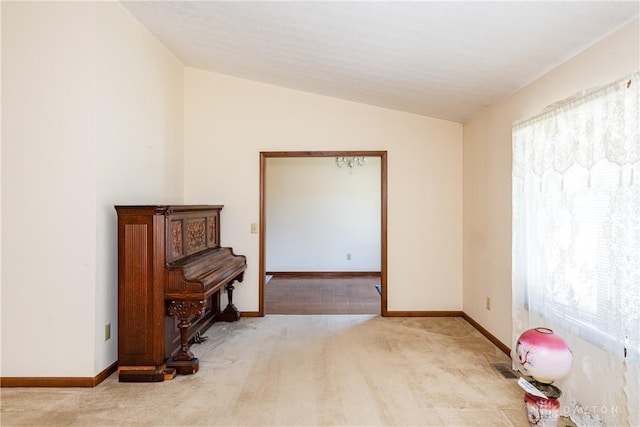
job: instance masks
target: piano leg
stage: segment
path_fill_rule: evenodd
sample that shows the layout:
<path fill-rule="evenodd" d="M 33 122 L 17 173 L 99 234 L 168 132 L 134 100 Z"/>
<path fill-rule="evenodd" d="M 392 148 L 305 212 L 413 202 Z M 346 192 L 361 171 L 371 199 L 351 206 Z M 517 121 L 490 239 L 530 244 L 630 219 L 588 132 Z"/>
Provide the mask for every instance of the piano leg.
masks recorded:
<path fill-rule="evenodd" d="M 225 288 L 227 292 L 228 296 L 228 303 L 224 310 L 216 315 L 214 321 L 221 321 L 232 322 L 240 320 L 240 313 L 233 303 L 233 293 L 234 287 L 232 283 L 228 283 Z"/>
<path fill-rule="evenodd" d="M 195 374 L 199 368 L 199 361 L 189 349 L 189 328 L 191 324 L 190 320 L 191 316 L 198 316 L 203 314 L 205 307 L 205 300 L 170 300 L 167 310 L 169 315 L 177 317 L 180 321 L 178 325 L 180 332 L 181 345 L 176 355 L 170 360 L 166 364 L 168 368 L 174 368 L 178 374 L 184 375 Z"/>

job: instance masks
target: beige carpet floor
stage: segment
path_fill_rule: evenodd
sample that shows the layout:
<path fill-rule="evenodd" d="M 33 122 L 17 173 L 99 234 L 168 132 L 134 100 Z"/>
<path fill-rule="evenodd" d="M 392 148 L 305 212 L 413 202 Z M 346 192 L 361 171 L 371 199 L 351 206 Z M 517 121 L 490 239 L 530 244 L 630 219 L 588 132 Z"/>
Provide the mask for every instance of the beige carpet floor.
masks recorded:
<path fill-rule="evenodd" d="M 461 318 L 383 318 L 373 315 L 272 315 L 261 318 L 243 318 L 239 322 L 215 324 L 207 333 L 209 341 L 191 347 L 200 360 L 200 372 L 161 383 L 119 383 L 115 373 L 96 388 L 2 388 L 0 425 L 8 426 L 382 426 L 528 426 L 523 401 L 523 392 L 513 379 L 505 379 L 491 364 L 509 362 L 508 358 Z"/>

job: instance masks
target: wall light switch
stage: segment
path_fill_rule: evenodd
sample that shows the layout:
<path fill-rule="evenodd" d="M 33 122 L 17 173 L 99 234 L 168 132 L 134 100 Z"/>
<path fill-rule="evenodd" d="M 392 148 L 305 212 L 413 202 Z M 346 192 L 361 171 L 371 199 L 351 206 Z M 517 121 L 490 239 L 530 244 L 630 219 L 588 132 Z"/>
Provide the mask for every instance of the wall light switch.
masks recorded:
<path fill-rule="evenodd" d="M 258 225 L 256 223 L 252 223 L 250 229 L 252 234 L 257 234 L 258 232 Z"/>

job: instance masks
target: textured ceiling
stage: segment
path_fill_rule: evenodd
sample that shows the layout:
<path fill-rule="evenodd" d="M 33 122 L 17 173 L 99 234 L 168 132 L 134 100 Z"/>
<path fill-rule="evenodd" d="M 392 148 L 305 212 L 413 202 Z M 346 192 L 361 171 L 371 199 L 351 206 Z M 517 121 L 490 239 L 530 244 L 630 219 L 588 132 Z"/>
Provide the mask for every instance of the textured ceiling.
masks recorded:
<path fill-rule="evenodd" d="M 462 122 L 473 114 L 515 91 L 639 15 L 639 1 L 501 2 L 454 1 L 436 2 L 303 2 L 135 1 L 122 3 L 137 19 L 160 39 L 185 65 L 257 81 L 348 100 L 439 118 Z"/>

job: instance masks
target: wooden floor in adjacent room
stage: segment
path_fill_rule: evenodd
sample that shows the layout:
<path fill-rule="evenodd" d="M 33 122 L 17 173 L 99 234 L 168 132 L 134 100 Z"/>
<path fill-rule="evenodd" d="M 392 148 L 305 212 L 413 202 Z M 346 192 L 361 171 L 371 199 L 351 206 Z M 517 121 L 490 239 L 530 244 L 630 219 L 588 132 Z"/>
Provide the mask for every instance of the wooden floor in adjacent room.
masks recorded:
<path fill-rule="evenodd" d="M 375 285 L 380 285 L 380 278 L 371 276 L 339 278 L 280 277 L 276 275 L 266 282 L 264 296 L 265 314 L 381 314 L 381 297 Z"/>

